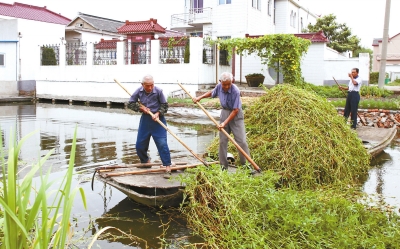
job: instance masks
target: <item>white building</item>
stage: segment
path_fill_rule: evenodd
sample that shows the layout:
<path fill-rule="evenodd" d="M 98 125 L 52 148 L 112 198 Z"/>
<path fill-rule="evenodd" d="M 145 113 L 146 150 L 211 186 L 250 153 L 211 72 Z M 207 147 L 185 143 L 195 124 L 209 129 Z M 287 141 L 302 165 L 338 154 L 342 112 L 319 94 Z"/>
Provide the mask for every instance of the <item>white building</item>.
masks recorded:
<path fill-rule="evenodd" d="M 10 4 L 0 3 L 0 94 L 18 94 L 18 92 L 25 94 L 32 94 L 35 88 L 36 74 L 40 66 L 40 46 L 47 44 L 60 44 L 65 35 L 65 27 L 71 20 L 61 15 L 46 9 L 46 7 L 39 7 L 18 3 Z"/>

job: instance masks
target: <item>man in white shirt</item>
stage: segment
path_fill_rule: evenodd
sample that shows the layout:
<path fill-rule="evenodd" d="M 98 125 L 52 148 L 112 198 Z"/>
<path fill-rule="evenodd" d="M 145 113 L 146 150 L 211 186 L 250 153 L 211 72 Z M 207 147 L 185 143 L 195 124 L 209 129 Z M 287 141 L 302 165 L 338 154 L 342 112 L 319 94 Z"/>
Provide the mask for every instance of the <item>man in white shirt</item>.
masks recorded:
<path fill-rule="evenodd" d="M 339 86 L 339 88 L 344 90 L 348 90 L 348 92 L 344 113 L 345 120 L 347 121 L 350 114 L 351 112 L 351 118 L 352 122 L 351 127 L 352 129 L 356 129 L 357 121 L 358 106 L 360 99 L 360 93 L 359 93 L 362 83 L 361 77 L 359 77 L 358 72 L 359 74 L 359 69 L 357 68 L 353 68 L 351 72 L 348 75 L 350 78 L 348 85 L 348 87 L 345 87 Z"/>

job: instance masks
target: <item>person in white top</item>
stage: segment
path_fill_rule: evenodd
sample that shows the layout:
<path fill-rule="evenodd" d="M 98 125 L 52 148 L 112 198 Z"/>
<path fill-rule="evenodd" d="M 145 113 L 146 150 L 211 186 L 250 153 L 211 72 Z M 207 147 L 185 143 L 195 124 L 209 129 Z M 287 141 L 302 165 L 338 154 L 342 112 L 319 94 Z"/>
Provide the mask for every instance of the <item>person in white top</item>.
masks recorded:
<path fill-rule="evenodd" d="M 360 97 L 360 93 L 359 93 L 362 83 L 361 77 L 359 77 L 359 69 L 357 68 L 353 68 L 351 72 L 348 75 L 350 79 L 348 85 L 348 87 L 339 86 L 339 88 L 344 90 L 348 90 L 348 93 L 345 106 L 344 115 L 346 122 L 351 112 L 351 118 L 352 122 L 351 127 L 352 129 L 356 129 L 357 122 L 358 104 L 359 106 Z"/>

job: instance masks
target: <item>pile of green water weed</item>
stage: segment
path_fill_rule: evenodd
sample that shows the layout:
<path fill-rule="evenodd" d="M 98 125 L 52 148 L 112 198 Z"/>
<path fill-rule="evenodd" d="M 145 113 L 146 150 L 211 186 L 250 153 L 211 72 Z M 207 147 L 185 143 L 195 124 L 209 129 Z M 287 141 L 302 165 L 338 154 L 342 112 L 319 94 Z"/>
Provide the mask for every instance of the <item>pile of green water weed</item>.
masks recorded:
<path fill-rule="evenodd" d="M 280 182 L 282 186 L 290 187 L 296 189 L 311 189 L 323 185 L 329 184 L 346 186 L 353 183 L 368 172 L 370 157 L 356 133 L 350 129 L 349 125 L 345 123 L 344 118 L 338 115 L 334 106 L 325 99 L 312 92 L 287 84 L 281 84 L 267 91 L 265 95 L 255 100 L 253 104 L 246 109 L 245 116 L 245 121 L 247 132 L 247 137 L 252 159 L 264 170 L 272 170 L 281 174 Z M 217 157 L 219 139 L 215 138 L 207 150 L 210 157 Z M 228 151 L 234 154 L 238 162 L 237 150 L 231 142 Z"/>
<path fill-rule="evenodd" d="M 181 179 L 186 186 L 185 191 L 189 201 L 188 205 L 182 206 L 181 209 L 194 233 L 202 236 L 210 248 L 400 248 L 400 217 L 394 213 L 387 213 L 348 200 L 342 196 L 340 191 L 328 189 L 321 191 L 282 189 L 276 191 L 275 184 L 279 176 L 270 171 L 266 171 L 259 177 L 249 177 L 248 172 L 240 169 L 235 173 L 222 171 L 216 166 L 210 168 L 200 167 L 188 170 L 188 174 Z"/>

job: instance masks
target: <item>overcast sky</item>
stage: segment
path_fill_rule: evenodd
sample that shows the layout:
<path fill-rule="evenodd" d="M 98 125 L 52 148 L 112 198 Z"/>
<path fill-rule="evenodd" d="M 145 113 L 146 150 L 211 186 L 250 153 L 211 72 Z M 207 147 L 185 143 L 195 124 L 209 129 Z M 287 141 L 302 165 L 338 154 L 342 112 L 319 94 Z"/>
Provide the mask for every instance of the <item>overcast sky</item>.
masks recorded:
<path fill-rule="evenodd" d="M 43 7 L 46 6 L 50 10 L 63 15 L 71 19 L 75 18 L 78 12 L 95 15 L 107 18 L 123 21 L 128 20 L 132 21 L 147 20 L 150 18 L 156 18 L 163 27 L 170 28 L 170 20 L 171 14 L 178 14 L 183 12 L 183 8 L 184 0 L 17 0 L 17 2 Z M 296 0 L 303 6 L 318 15 L 326 15 L 331 13 L 335 15 L 339 23 L 346 23 L 351 28 L 352 34 L 356 35 L 361 39 L 361 43 L 363 47 L 371 48 L 373 38 L 383 38 L 383 30 L 386 0 Z M 391 0 L 391 11 L 389 29 L 389 38 L 400 33 L 400 15 L 393 10 L 400 11 L 400 0 Z M 16 1 L 0 0 L 0 2 L 10 3 L 11 4 Z"/>

